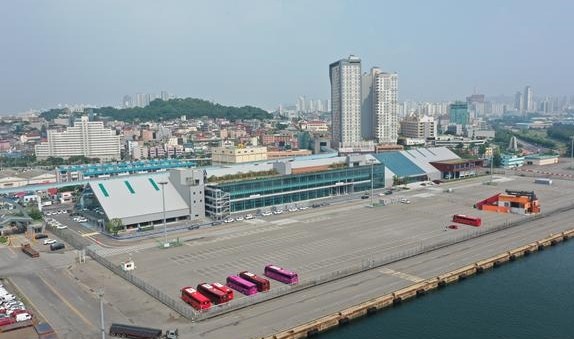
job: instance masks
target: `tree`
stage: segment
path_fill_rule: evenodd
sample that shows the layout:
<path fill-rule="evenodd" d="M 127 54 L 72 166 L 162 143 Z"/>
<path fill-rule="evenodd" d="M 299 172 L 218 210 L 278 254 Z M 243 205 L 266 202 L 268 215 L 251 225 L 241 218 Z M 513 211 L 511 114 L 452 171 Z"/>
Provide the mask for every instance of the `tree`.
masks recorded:
<path fill-rule="evenodd" d="M 493 166 L 496 167 L 500 167 L 502 162 L 502 158 L 499 152 L 497 150 L 493 155 Z"/>
<path fill-rule="evenodd" d="M 106 225 L 106 230 L 107 232 L 112 234 L 117 235 L 120 229 L 123 228 L 123 224 L 120 218 L 112 218 Z"/>
<path fill-rule="evenodd" d="M 33 208 L 28 209 L 27 214 L 34 220 L 40 220 L 42 219 L 42 215 L 41 211 L 37 208 L 35 207 L 31 207 Z"/>

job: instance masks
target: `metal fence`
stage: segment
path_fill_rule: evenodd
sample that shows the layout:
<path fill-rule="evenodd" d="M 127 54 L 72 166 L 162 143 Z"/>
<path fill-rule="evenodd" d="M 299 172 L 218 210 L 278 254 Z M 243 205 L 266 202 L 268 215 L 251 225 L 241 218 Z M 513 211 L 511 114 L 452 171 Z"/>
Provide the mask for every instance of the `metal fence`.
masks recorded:
<path fill-rule="evenodd" d="M 68 231 L 53 229 L 52 231 L 71 245 L 78 249 L 86 249 L 86 253 L 96 261 L 116 274 L 188 319 L 193 320 L 201 320 L 206 319 L 279 297 L 357 274 L 415 256 L 499 231 L 520 225 L 552 215 L 574 209 L 574 204 L 549 211 L 514 222 L 509 222 L 488 228 L 478 228 L 471 232 L 436 241 L 421 242 L 410 248 L 380 257 L 364 258 L 356 264 L 334 272 L 328 273 L 312 279 L 302 280 L 299 284 L 292 286 L 282 286 L 265 293 L 261 293 L 245 298 L 235 299 L 227 303 L 213 306 L 210 310 L 201 312 L 197 311 L 179 299 L 175 299 L 131 273 L 124 271 L 118 266 L 98 254 L 96 249 L 85 239 L 76 237 Z"/>
<path fill-rule="evenodd" d="M 186 318 L 192 320 L 196 318 L 196 314 L 193 309 L 182 301 L 173 298 L 168 295 L 157 288 L 134 275 L 121 269 L 121 268 L 105 258 L 97 254 L 91 247 L 86 248 L 86 253 L 93 259 L 117 275 L 128 281 L 162 303 L 174 310 Z"/>

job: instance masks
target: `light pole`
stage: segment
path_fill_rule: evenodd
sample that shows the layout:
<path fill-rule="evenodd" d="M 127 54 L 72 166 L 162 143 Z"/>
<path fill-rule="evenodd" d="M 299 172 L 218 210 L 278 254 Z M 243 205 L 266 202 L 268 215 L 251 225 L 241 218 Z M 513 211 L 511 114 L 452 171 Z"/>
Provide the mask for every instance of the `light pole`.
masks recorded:
<path fill-rule="evenodd" d="M 103 301 L 103 297 L 104 293 L 103 288 L 100 288 L 98 292 L 99 299 L 100 303 L 101 329 L 101 333 L 102 339 L 105 339 L 105 335 L 104 316 Z"/>
<path fill-rule="evenodd" d="M 162 198 L 163 216 L 164 236 L 164 247 L 168 247 L 169 245 L 167 239 L 166 217 L 165 198 L 165 185 L 168 183 L 164 181 L 162 182 L 158 182 L 158 184 L 160 184 L 162 188 Z"/>
<path fill-rule="evenodd" d="M 570 168 L 571 170 L 574 169 L 574 136 L 571 136 L 571 164 Z"/>
<path fill-rule="evenodd" d="M 491 177 L 491 185 L 493 181 L 493 170 L 494 156 L 494 152 L 491 157 L 490 163 L 491 167 L 490 173 Z"/>
<path fill-rule="evenodd" d="M 371 198 L 370 196 L 371 203 L 371 207 L 374 207 L 374 160 L 372 159 L 370 159 L 371 167 Z"/>

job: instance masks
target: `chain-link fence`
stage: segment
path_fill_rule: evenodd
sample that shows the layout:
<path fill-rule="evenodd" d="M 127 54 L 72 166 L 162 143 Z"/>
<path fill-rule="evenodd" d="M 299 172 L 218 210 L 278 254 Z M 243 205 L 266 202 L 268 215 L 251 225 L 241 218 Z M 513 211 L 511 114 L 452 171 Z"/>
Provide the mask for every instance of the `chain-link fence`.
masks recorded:
<path fill-rule="evenodd" d="M 380 257 L 364 258 L 354 265 L 310 279 L 304 279 L 298 285 L 277 287 L 265 293 L 261 293 L 245 298 L 238 298 L 224 304 L 213 306 L 210 310 L 202 312 L 197 311 L 182 301 L 171 297 L 154 286 L 148 283 L 129 272 L 124 271 L 118 266 L 98 254 L 96 249 L 89 245 L 88 240 L 74 235 L 68 231 L 55 229 L 51 230 L 62 239 L 78 249 L 86 249 L 86 254 L 105 267 L 188 319 L 193 320 L 203 320 L 252 305 L 343 278 L 386 265 L 431 251 L 463 242 L 467 240 L 520 225 L 552 215 L 574 209 L 574 204 L 522 219 L 518 221 L 510 222 L 487 228 L 478 228 L 471 232 L 457 235 L 437 241 L 422 242 L 410 248 Z"/>

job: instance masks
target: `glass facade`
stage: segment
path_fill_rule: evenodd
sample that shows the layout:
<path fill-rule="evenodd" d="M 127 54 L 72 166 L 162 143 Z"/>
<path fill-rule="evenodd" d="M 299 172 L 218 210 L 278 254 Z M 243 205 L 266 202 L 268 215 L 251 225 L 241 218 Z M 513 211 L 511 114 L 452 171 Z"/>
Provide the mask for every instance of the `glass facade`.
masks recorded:
<path fill-rule="evenodd" d="M 449 106 L 449 115 L 450 123 L 464 126 L 469 124 L 470 119 L 470 115 L 468 111 L 468 107 L 467 103 L 455 102 Z"/>
<path fill-rule="evenodd" d="M 332 196 L 349 194 L 354 192 L 369 191 L 371 187 L 371 170 L 374 177 L 373 185 L 375 189 L 384 187 L 384 164 L 374 164 L 371 169 L 370 165 L 350 167 L 317 172 L 281 176 L 207 185 L 206 190 L 206 213 L 214 218 L 219 219 L 231 213 L 247 210 L 251 210 L 273 206 Z"/>

